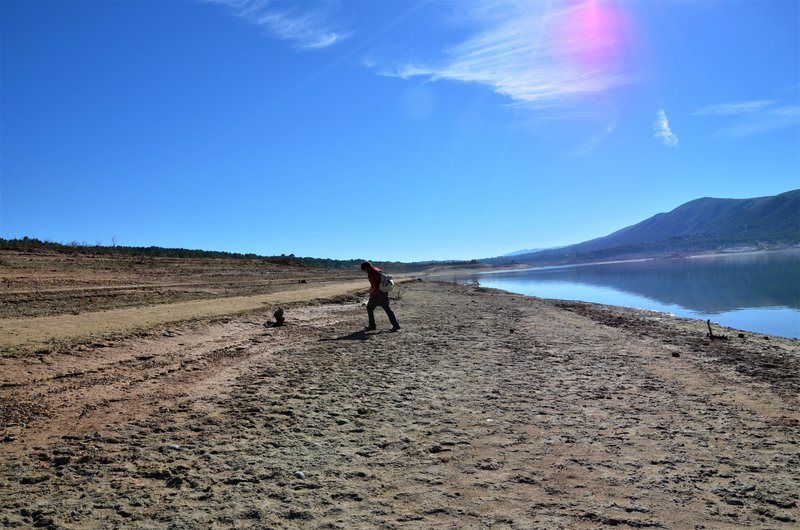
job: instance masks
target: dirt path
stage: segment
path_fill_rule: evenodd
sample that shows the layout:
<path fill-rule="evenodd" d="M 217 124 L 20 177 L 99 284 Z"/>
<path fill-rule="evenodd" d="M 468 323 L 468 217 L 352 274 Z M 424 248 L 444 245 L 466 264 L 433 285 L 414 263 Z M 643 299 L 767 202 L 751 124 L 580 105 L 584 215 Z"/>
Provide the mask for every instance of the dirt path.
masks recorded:
<path fill-rule="evenodd" d="M 6 287 L 2 292 L 5 294 L 17 295 L 22 294 L 62 294 L 80 291 L 102 291 L 125 290 L 150 289 L 184 287 L 193 287 L 195 286 L 204 287 L 208 286 L 207 282 L 193 282 L 159 283 L 161 284 L 129 284 L 109 285 L 87 286 L 69 286 L 51 287 L 32 289 L 18 289 Z M 248 280 L 246 281 L 228 281 L 227 284 L 243 284 L 250 285 L 254 283 L 268 285 L 272 283 L 272 280 Z"/>
<path fill-rule="evenodd" d="M 0 525 L 63 528 L 601 528 L 797 528 L 800 484 L 800 354 L 797 341 L 748 334 L 714 342 L 704 336 L 703 323 L 653 313 L 570 302 L 540 300 L 472 287 L 414 282 L 393 305 L 404 330 L 389 334 L 382 314 L 376 334 L 360 331 L 366 317 L 361 302 L 293 308 L 285 328 L 264 328 L 265 314 L 254 313 L 212 322 L 189 322 L 153 334 L 42 359 L 37 366 L 20 358 L 3 359 L 7 401 L 35 403 L 26 427 L 5 426 L 10 434 L 0 446 Z"/>
<path fill-rule="evenodd" d="M 78 315 L 64 315 L 30 318 L 0 319 L 0 352 L 19 348 L 34 349 L 53 342 L 113 334 L 124 334 L 168 323 L 201 318 L 208 318 L 238 313 L 261 308 L 266 304 L 277 305 L 329 298 L 363 290 L 364 280 L 312 285 L 298 285 L 295 289 L 260 295 L 218 298 L 130 308 L 82 313 Z"/>

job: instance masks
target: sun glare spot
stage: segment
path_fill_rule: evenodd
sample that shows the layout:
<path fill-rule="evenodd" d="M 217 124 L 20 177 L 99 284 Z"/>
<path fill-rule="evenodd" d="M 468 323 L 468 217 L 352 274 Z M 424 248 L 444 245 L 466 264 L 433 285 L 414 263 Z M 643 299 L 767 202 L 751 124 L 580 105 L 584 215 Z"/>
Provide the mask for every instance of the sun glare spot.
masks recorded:
<path fill-rule="evenodd" d="M 614 5 L 596 0 L 588 0 L 575 6 L 574 10 L 564 23 L 561 33 L 567 52 L 576 63 L 584 67 L 594 69 L 605 69 L 617 60 L 622 51 L 623 39 L 625 32 L 625 19 L 621 9 Z"/>

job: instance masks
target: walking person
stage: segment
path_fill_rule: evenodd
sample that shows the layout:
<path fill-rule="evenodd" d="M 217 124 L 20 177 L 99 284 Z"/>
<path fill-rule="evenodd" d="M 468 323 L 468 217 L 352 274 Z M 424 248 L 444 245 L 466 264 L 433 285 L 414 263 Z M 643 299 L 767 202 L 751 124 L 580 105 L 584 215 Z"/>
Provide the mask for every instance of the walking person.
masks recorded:
<path fill-rule="evenodd" d="M 381 272 L 379 268 L 374 267 L 370 262 L 366 261 L 361 263 L 361 270 L 366 271 L 370 285 L 370 296 L 367 304 L 368 322 L 368 326 L 364 329 L 372 331 L 376 329 L 374 311 L 376 307 L 382 307 L 386 313 L 392 326 L 391 331 L 394 332 L 400 330 L 400 326 L 395 315 L 389 305 L 389 296 L 388 292 L 381 291 L 380 287 L 381 283 Z"/>

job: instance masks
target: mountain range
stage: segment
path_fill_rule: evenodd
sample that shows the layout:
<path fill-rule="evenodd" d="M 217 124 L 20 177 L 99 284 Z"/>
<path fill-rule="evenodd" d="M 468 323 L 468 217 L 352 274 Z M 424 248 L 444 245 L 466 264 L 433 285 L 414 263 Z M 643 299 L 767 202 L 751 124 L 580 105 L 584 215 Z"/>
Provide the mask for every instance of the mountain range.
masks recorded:
<path fill-rule="evenodd" d="M 656 257 L 682 256 L 699 253 L 780 248 L 800 245 L 800 188 L 773 196 L 743 199 L 700 198 L 681 205 L 669 212 L 657 214 L 641 222 L 599 238 L 568 246 L 531 252 L 520 251 L 482 261 L 489 263 L 518 263 L 534 265 L 548 265 Z"/>

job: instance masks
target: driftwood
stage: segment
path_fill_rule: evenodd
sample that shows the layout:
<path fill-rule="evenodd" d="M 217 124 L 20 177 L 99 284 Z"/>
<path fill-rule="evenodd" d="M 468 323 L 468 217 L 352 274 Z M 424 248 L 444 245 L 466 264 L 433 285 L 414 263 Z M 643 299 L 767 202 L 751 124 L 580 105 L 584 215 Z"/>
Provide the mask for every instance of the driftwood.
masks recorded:
<path fill-rule="evenodd" d="M 708 334 L 707 335 L 709 339 L 714 340 L 726 340 L 728 339 L 727 335 L 714 334 L 712 330 L 710 318 L 707 321 L 708 330 Z"/>

